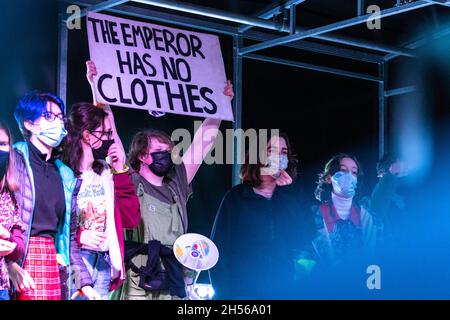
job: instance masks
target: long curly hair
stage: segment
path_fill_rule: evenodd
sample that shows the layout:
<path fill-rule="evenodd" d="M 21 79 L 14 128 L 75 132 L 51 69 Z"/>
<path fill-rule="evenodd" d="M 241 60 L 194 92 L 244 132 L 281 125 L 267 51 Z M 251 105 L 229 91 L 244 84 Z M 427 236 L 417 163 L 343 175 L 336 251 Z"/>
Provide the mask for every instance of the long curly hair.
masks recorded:
<path fill-rule="evenodd" d="M 329 202 L 331 198 L 332 186 L 330 182 L 329 183 L 329 178 L 335 174 L 336 172 L 340 171 L 340 166 L 341 160 L 345 158 L 349 158 L 353 160 L 357 165 L 358 169 L 357 176 L 358 182 L 356 192 L 357 193 L 360 188 L 362 183 L 363 171 L 359 162 L 355 156 L 343 153 L 335 155 L 326 163 L 323 172 L 319 173 L 318 178 L 317 185 L 316 189 L 314 193 L 316 199 L 322 203 Z"/>

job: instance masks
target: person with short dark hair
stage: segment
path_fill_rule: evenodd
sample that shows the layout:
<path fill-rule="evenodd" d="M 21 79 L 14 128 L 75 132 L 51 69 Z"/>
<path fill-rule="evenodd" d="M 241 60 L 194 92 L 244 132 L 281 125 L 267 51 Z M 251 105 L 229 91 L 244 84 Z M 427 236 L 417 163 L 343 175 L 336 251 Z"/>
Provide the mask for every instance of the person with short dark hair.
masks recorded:
<path fill-rule="evenodd" d="M 162 131 L 150 129 L 140 131 L 133 137 L 130 148 L 128 160 L 133 170 L 131 177 L 140 202 L 141 212 L 141 226 L 132 232 L 132 240 L 141 243 L 148 243 L 153 240 L 159 241 L 162 246 L 172 248 L 176 239 L 187 232 L 188 224 L 187 203 L 192 191 L 191 184 L 206 156 L 213 146 L 221 121 L 209 118 L 204 120 L 202 125 L 195 134 L 192 143 L 180 159 L 174 150 L 174 145 L 169 135 Z M 160 300 L 185 299 L 188 295 L 184 281 L 178 281 L 170 288 L 147 290 L 145 282 L 140 278 L 146 276 L 130 268 L 122 297 L 126 300 Z M 149 255 L 138 255 L 131 260 L 137 269 L 146 266 Z M 232 99 L 234 95 L 231 82 L 227 81 L 223 93 Z M 176 278 L 183 278 L 183 271 L 178 270 Z M 181 160 L 179 164 L 174 163 L 173 158 Z M 159 258 L 161 270 L 164 267 Z"/>

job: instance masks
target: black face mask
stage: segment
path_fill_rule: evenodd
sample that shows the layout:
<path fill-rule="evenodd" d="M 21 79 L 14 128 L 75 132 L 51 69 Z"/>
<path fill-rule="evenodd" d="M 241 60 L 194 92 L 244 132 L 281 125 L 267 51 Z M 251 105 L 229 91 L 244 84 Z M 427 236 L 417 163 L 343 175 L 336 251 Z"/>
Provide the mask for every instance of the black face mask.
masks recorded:
<path fill-rule="evenodd" d="M 9 152 L 1 151 L 0 152 L 0 180 L 2 180 L 5 175 L 6 174 L 9 157 Z"/>
<path fill-rule="evenodd" d="M 105 160 L 108 154 L 108 151 L 112 144 L 114 144 L 114 139 L 110 140 L 102 140 L 102 145 L 97 149 L 92 149 L 93 156 L 95 160 Z"/>
<path fill-rule="evenodd" d="M 152 164 L 149 165 L 150 170 L 156 175 L 162 177 L 166 175 L 172 168 L 173 167 L 173 163 L 171 157 L 171 153 L 167 151 L 161 151 L 159 152 L 155 152 L 151 153 L 152 158 L 153 160 Z"/>

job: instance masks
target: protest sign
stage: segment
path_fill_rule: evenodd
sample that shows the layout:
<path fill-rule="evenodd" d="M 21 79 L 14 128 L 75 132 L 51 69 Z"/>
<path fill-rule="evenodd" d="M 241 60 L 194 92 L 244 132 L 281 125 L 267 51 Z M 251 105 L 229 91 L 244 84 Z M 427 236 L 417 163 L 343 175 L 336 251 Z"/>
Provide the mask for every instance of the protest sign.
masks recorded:
<path fill-rule="evenodd" d="M 95 93 L 98 102 L 119 106 L 194 116 L 214 118 L 233 121 L 230 99 L 222 93 L 226 83 L 225 70 L 218 37 L 214 35 L 204 34 L 172 28 L 95 13 L 88 13 L 87 24 L 90 58 L 96 65 L 98 74 L 95 80 Z"/>

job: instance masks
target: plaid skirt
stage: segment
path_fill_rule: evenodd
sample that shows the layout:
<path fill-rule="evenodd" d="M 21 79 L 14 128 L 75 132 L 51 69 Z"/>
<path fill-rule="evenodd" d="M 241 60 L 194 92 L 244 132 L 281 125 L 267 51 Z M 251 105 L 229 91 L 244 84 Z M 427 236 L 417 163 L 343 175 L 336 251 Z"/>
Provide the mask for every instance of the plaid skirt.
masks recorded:
<path fill-rule="evenodd" d="M 59 271 L 56 258 L 56 252 L 53 238 L 39 237 L 30 237 L 28 247 L 28 249 L 23 268 L 30 274 L 35 283 L 36 289 L 21 293 L 17 293 L 16 300 L 61 300 L 61 283 Z"/>

